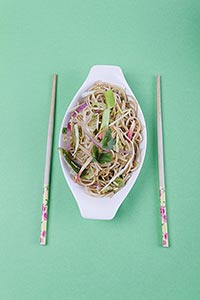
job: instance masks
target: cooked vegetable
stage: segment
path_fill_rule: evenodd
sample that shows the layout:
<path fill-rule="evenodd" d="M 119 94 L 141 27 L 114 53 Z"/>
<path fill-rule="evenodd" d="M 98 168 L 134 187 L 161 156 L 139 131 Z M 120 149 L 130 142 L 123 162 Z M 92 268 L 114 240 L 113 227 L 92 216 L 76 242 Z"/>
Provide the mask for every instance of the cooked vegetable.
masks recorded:
<path fill-rule="evenodd" d="M 106 107 L 107 107 L 103 112 L 103 114 L 101 126 L 101 130 L 103 131 L 107 129 L 109 125 L 110 117 L 110 109 L 114 107 L 114 103 L 115 103 L 114 99 L 114 95 L 112 90 L 108 90 L 104 92 L 105 99 L 106 103 Z"/>
<path fill-rule="evenodd" d="M 62 129 L 62 134 L 66 134 L 67 133 L 67 129 L 68 128 L 64 127 Z"/>
<path fill-rule="evenodd" d="M 80 113 L 83 109 L 84 110 L 85 107 L 87 107 L 87 103 L 82 103 L 81 105 L 77 107 L 75 111 L 72 113 L 72 117 L 74 117 L 78 114 L 76 113 Z"/>
<path fill-rule="evenodd" d="M 70 143 L 71 130 L 71 126 L 70 122 L 68 122 L 66 132 L 66 148 L 69 152 L 71 146 Z"/>
<path fill-rule="evenodd" d="M 78 174 L 81 169 L 81 166 L 75 162 L 73 160 L 71 157 L 71 156 L 65 149 L 61 148 L 59 148 L 60 153 L 61 153 L 65 160 L 71 168 L 72 168 L 74 172 Z M 86 173 L 86 172 L 85 170 L 85 173 L 83 171 L 82 176 Z"/>
<path fill-rule="evenodd" d="M 108 128 L 110 117 L 110 109 L 108 108 L 106 108 L 103 112 L 101 127 L 102 132 L 103 131 Z"/>
<path fill-rule="evenodd" d="M 112 90 L 108 90 L 104 92 L 105 99 L 107 108 L 113 108 L 115 103 L 113 91 Z"/>
<path fill-rule="evenodd" d="M 107 149 L 112 150 L 114 145 L 115 145 L 115 141 L 112 137 L 112 132 L 110 128 L 105 132 L 105 133 L 102 140 L 102 148 L 106 148 Z"/>
<path fill-rule="evenodd" d="M 134 131 L 135 125 L 135 121 L 133 120 L 130 128 L 128 132 L 128 138 L 131 139 L 132 139 L 132 136 Z"/>
<path fill-rule="evenodd" d="M 78 124 L 76 124 L 74 125 L 75 137 L 75 148 L 73 156 L 74 155 L 75 155 L 78 149 L 79 143 L 79 133 Z"/>
<path fill-rule="evenodd" d="M 114 184 L 115 184 L 119 187 L 123 187 L 125 183 L 123 179 L 124 178 L 118 177 L 114 180 Z"/>
<path fill-rule="evenodd" d="M 112 154 L 110 153 L 100 152 L 98 148 L 95 146 L 93 146 L 92 151 L 92 155 L 95 161 L 100 162 L 98 163 L 103 164 L 107 162 L 111 162 L 112 158 Z"/>

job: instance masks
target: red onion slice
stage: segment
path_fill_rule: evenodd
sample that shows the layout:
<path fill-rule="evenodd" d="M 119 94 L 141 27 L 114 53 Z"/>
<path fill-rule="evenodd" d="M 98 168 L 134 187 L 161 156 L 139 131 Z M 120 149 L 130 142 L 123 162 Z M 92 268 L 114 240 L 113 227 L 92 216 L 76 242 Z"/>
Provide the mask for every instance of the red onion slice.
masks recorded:
<path fill-rule="evenodd" d="M 78 114 L 76 113 L 80 113 L 83 109 L 87 107 L 87 103 L 83 103 L 77 108 L 76 109 L 72 114 L 71 116 L 74 117 Z"/>

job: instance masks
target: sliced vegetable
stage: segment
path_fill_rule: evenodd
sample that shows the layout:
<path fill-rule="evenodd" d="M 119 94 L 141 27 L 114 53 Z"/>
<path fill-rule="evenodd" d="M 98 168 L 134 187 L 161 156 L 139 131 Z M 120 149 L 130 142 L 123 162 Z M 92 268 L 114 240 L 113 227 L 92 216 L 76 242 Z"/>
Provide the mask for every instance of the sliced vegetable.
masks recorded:
<path fill-rule="evenodd" d="M 109 124 L 110 114 L 110 110 L 111 109 L 107 108 L 103 111 L 102 121 L 100 130 L 102 130 L 102 131 L 107 129 Z"/>
<path fill-rule="evenodd" d="M 112 136 L 112 132 L 110 128 L 105 132 L 105 133 L 103 137 L 102 144 L 102 148 L 106 148 L 107 149 L 112 150 L 115 144 L 115 141 Z"/>
<path fill-rule="evenodd" d="M 101 132 L 98 136 L 99 139 L 102 140 L 104 135 L 104 132 Z"/>
<path fill-rule="evenodd" d="M 76 124 L 74 125 L 75 139 L 75 146 L 74 155 L 75 155 L 78 149 L 79 143 L 79 133 L 78 124 Z"/>
<path fill-rule="evenodd" d="M 78 106 L 74 112 L 72 113 L 72 117 L 74 117 L 78 114 L 76 113 L 80 113 L 86 106 L 87 108 L 87 103 L 83 102 L 85 103 L 83 103 L 79 106 Z"/>
<path fill-rule="evenodd" d="M 80 125 L 82 129 L 84 132 L 93 143 L 95 145 L 99 148 L 102 148 L 101 144 L 97 142 L 93 136 L 91 136 L 91 135 L 88 131 L 84 123 L 80 123 Z M 106 152 L 109 152 L 109 150 L 105 149 Z"/>
<path fill-rule="evenodd" d="M 100 130 L 103 131 L 107 129 L 109 125 L 110 117 L 110 108 L 113 108 L 115 103 L 114 99 L 114 95 L 112 90 L 107 90 L 109 91 L 105 91 L 104 96 L 105 96 L 106 106 L 107 107 L 103 112 L 102 121 Z"/>
<path fill-rule="evenodd" d="M 118 145 L 119 149 L 122 149 L 123 147 L 121 140 L 119 138 Z"/>
<path fill-rule="evenodd" d="M 98 130 L 98 126 L 99 122 L 98 124 L 99 119 L 99 115 L 97 114 L 93 114 L 91 119 L 87 124 L 89 128 L 90 131 L 93 132 L 96 130 Z"/>
<path fill-rule="evenodd" d="M 94 179 L 94 173 L 91 169 L 90 167 L 89 171 L 88 169 L 85 175 L 84 174 L 84 179 L 91 180 L 93 177 Z"/>
<path fill-rule="evenodd" d="M 65 149 L 61 148 L 58 149 L 64 158 L 65 160 L 68 164 L 73 170 L 74 172 L 78 174 L 81 169 L 81 166 L 75 162 L 73 161 L 71 156 Z M 86 174 L 86 170 L 85 169 L 82 173 L 81 177 L 85 175 Z"/>
<path fill-rule="evenodd" d="M 107 162 L 111 162 L 112 160 L 112 154 L 110 153 L 100 152 L 98 148 L 95 146 L 93 146 L 92 151 L 92 155 L 94 160 L 101 164 L 103 164 Z"/>
<path fill-rule="evenodd" d="M 86 104 L 85 102 L 81 104 L 76 110 L 77 113 L 81 112 L 83 109 L 87 107 L 87 102 Z"/>
<path fill-rule="evenodd" d="M 67 127 L 63 127 L 62 130 L 62 134 L 66 134 L 67 132 Z"/>
<path fill-rule="evenodd" d="M 83 165 L 78 173 L 76 178 L 76 182 L 79 182 L 80 178 L 80 177 L 84 177 L 87 172 L 87 169 L 86 168 L 91 161 L 92 161 L 92 157 L 89 157 Z"/>
<path fill-rule="evenodd" d="M 92 149 L 92 155 L 95 160 L 98 161 L 100 153 L 97 147 L 95 146 L 93 146 Z"/>
<path fill-rule="evenodd" d="M 131 141 L 133 133 L 135 126 L 135 122 L 133 119 L 133 121 L 130 128 L 128 132 L 128 137 Z"/>
<path fill-rule="evenodd" d="M 70 121 L 67 125 L 66 134 L 66 149 L 69 150 L 70 150 L 70 146 L 71 148 L 70 143 L 71 130 L 71 126 Z"/>
<path fill-rule="evenodd" d="M 114 94 L 112 90 L 108 90 L 104 92 L 105 99 L 107 108 L 110 108 L 114 107 L 115 103 Z"/>
<path fill-rule="evenodd" d="M 101 153 L 99 159 L 99 163 L 102 164 L 106 163 L 107 162 L 111 162 L 112 160 L 112 154 L 110 153 Z"/>
<path fill-rule="evenodd" d="M 109 186 L 107 187 L 100 193 L 105 194 L 106 194 L 110 192 L 113 192 L 113 187 Z"/>
<path fill-rule="evenodd" d="M 116 185 L 118 186 L 116 187 L 120 187 L 119 188 L 124 186 L 125 184 L 125 183 L 122 177 L 118 177 L 112 182 Z"/>

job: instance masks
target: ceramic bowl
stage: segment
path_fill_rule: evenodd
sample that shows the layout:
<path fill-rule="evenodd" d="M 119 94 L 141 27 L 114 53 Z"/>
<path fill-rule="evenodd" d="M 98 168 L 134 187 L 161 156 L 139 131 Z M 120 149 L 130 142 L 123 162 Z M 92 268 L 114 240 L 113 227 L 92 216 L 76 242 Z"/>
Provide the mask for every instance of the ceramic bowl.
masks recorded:
<path fill-rule="evenodd" d="M 144 161 L 146 151 L 147 141 L 147 137 L 145 120 L 141 109 L 139 103 L 138 104 L 138 116 L 140 120 L 144 127 L 142 132 L 143 140 L 140 145 L 141 155 L 141 163 L 139 167 L 132 175 L 124 187 L 111 197 L 95 197 L 90 195 L 85 191 L 83 187 L 77 184 L 71 179 L 70 174 L 70 170 L 68 166 L 60 153 L 60 161 L 64 176 L 72 192 L 77 203 L 82 217 L 90 219 L 109 220 L 113 219 L 117 212 L 121 204 L 125 199 L 129 192 L 133 187 L 140 172 Z M 81 98 L 81 95 L 85 92 L 97 81 L 101 81 L 108 82 L 124 88 L 127 94 L 133 95 L 137 102 L 138 102 L 133 92 L 131 90 L 126 80 L 120 67 L 116 66 L 104 65 L 96 65 L 91 68 L 87 77 L 82 85 L 75 95 L 70 104 L 67 110 L 63 119 L 60 131 L 59 140 L 59 147 L 65 148 L 62 133 L 62 128 L 68 123 L 70 115 L 69 113 Z"/>

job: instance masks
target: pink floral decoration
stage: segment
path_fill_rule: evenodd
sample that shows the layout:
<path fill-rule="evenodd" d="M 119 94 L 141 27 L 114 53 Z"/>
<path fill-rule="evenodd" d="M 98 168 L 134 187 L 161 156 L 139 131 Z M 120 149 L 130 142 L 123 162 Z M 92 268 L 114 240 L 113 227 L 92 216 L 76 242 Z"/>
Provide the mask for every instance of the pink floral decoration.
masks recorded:
<path fill-rule="evenodd" d="M 42 211 L 45 212 L 46 212 L 47 208 L 43 203 L 42 207 Z"/>
<path fill-rule="evenodd" d="M 162 214 L 162 219 L 163 223 L 166 223 L 167 221 L 167 217 L 165 213 L 163 216 Z"/>
<path fill-rule="evenodd" d="M 164 239 L 167 240 L 168 238 L 168 233 L 166 233 L 168 232 L 164 233 Z"/>
<path fill-rule="evenodd" d="M 160 207 L 160 213 L 162 217 L 165 213 L 165 208 L 164 207 Z"/>
<path fill-rule="evenodd" d="M 45 220 L 46 221 L 48 217 L 48 215 L 45 211 L 43 215 L 43 220 Z"/>

